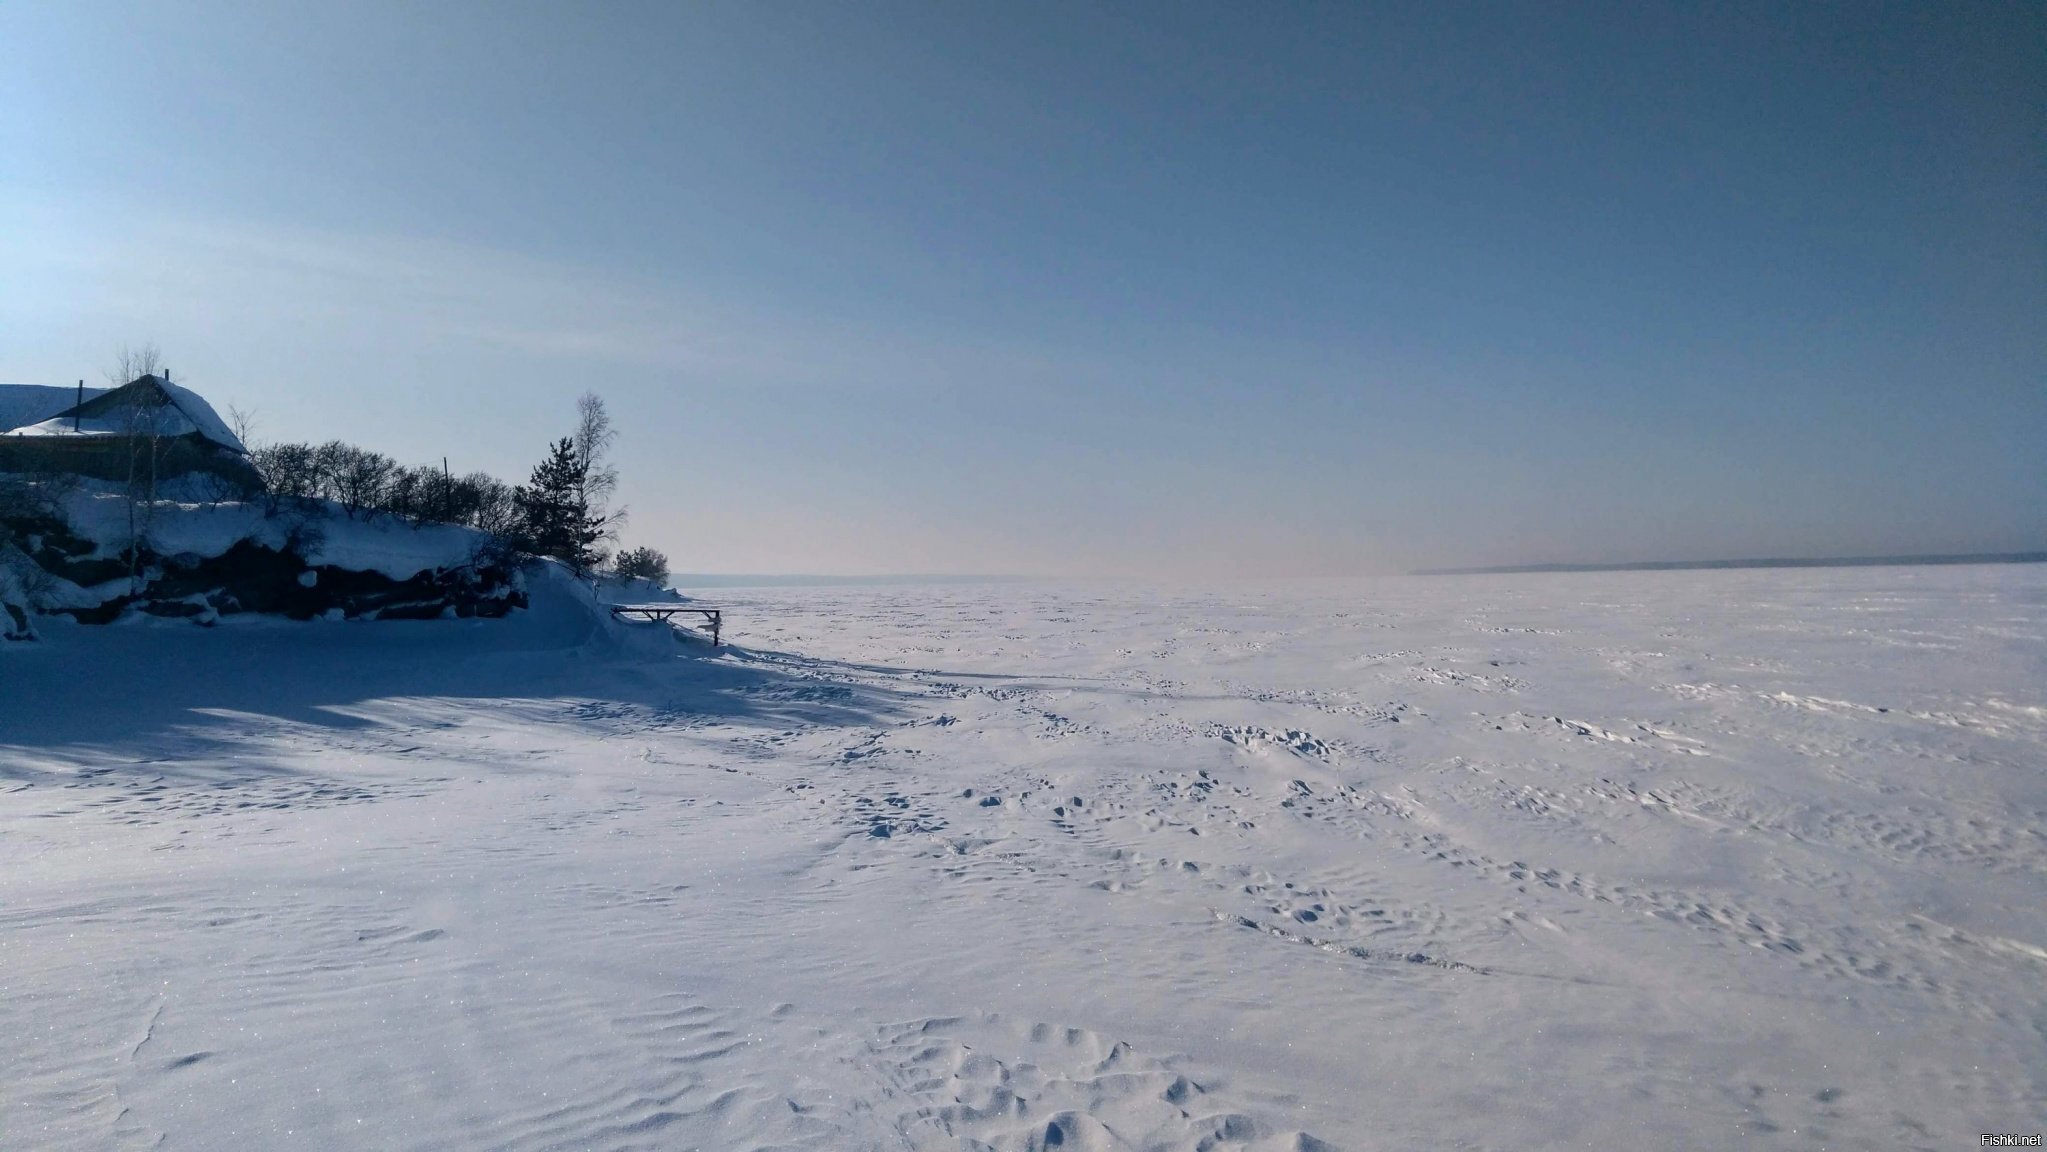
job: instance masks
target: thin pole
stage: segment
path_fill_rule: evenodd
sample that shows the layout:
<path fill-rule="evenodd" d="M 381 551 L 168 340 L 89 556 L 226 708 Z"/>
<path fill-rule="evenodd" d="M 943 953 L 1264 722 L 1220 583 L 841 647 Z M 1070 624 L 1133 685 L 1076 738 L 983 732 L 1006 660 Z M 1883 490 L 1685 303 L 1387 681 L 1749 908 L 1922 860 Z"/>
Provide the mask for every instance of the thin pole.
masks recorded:
<path fill-rule="evenodd" d="M 78 409 L 82 407 L 83 401 L 83 381 L 81 377 L 77 385 L 77 403 L 74 408 L 74 434 L 80 431 L 82 416 Z"/>

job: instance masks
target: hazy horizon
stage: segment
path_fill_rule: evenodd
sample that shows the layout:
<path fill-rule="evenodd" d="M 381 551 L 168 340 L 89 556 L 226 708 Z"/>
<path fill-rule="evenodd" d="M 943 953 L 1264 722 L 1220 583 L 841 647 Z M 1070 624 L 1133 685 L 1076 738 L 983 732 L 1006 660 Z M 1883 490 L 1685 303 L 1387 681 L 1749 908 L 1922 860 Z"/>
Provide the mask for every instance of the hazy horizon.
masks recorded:
<path fill-rule="evenodd" d="M 1356 573 L 1357 577 L 1411 576 L 1422 577 L 1484 575 L 1563 574 L 1602 572 L 1661 572 L 1724 569 L 1900 567 L 2047 563 L 2047 551 L 1963 554 L 1922 554 L 1846 557 L 1738 557 L 1634 560 L 1579 564 L 1565 561 L 1528 565 L 1508 564 L 1436 569 L 1413 569 L 1396 573 Z M 780 587 L 957 584 L 961 585 L 1057 583 L 1072 577 L 1060 574 L 1039 575 L 977 572 L 932 572 L 928 573 L 726 572 L 672 572 L 668 583 L 677 589 L 715 587 Z M 1343 576 L 1266 577 L 1238 577 L 1248 582 L 1297 579 L 1307 581 L 1347 578 Z M 1121 578 L 1155 584 L 1157 576 Z"/>
<path fill-rule="evenodd" d="M 96 384 L 120 345 L 154 342 L 175 374 L 217 404 L 255 410 L 259 438 L 348 441 L 521 481 L 587 388 L 605 396 L 619 425 L 627 543 L 661 547 L 675 568 L 739 573 L 1320 576 L 1483 565 L 2035 551 L 2047 537 L 2047 8 L 2013 3 L 1848 8 L 1027 6 L 397 6 L 291 11 L 246 2 L 163 7 L 84 3 L 0 8 L 0 383 Z"/>

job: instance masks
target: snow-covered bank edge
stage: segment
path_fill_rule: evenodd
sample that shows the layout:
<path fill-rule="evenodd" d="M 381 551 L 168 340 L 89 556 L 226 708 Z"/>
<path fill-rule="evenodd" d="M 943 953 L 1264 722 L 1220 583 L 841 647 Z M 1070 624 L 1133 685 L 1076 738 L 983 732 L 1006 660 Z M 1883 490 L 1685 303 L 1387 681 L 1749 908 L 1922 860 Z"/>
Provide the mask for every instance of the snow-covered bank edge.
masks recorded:
<path fill-rule="evenodd" d="M 251 613 L 299 620 L 499 617 L 525 604 L 528 574 L 545 570 L 520 560 L 489 535 L 458 525 L 408 523 L 385 517 L 348 517 L 336 504 L 302 501 L 286 505 L 259 501 L 131 503 L 115 486 L 82 482 L 59 486 L 12 478 L 14 499 L 0 503 L 0 635 L 16 641 L 38 638 L 37 617 L 67 616 L 83 623 L 101 624 L 142 614 L 212 625 L 225 618 Z"/>

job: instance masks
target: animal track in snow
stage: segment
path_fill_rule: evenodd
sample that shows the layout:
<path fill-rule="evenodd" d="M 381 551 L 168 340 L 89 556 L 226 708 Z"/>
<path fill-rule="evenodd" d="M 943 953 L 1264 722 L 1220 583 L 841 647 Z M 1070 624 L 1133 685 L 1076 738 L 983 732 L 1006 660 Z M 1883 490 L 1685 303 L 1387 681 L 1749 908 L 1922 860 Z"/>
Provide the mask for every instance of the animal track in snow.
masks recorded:
<path fill-rule="evenodd" d="M 1483 692 L 1515 692 L 1527 687 L 1527 682 L 1514 677 L 1503 675 L 1498 676 L 1463 672 L 1447 668 L 1428 666 L 1414 669 L 1410 677 L 1415 681 L 1429 684 L 1460 687 Z"/>
<path fill-rule="evenodd" d="M 1539 732 L 1552 731 L 1569 736 L 1611 743 L 1655 748 L 1683 755 L 1703 756 L 1709 754 L 1703 741 L 1682 734 L 1669 727 L 1643 722 L 1632 723 L 1629 730 L 1615 731 L 1595 722 L 1575 720 L 1555 715 L 1536 715 L 1516 711 L 1495 721 L 1481 713 L 1473 713 L 1482 724 L 1490 722 L 1493 728 L 1505 730 L 1511 723 L 1513 730 Z"/>
<path fill-rule="evenodd" d="M 1276 733 L 1259 726 L 1217 726 L 1212 732 L 1226 742 L 1251 751 L 1283 750 L 1301 756 L 1326 762 L 1335 758 L 1335 749 L 1331 744 L 1304 731 L 1290 729 Z"/>
<path fill-rule="evenodd" d="M 948 824 L 928 804 L 908 797 L 897 791 L 888 791 L 879 798 L 863 795 L 854 797 L 848 810 L 848 819 L 875 839 L 888 839 L 897 835 L 913 833 L 933 833 L 943 830 Z"/>
<path fill-rule="evenodd" d="M 1445 958 L 1420 950 L 1404 952 L 1377 950 L 1313 937 L 1295 929 L 1264 923 L 1247 916 L 1237 915 L 1211 909 L 1211 913 L 1218 922 L 1249 929 L 1286 942 L 1305 945 L 1322 951 L 1362 960 L 1385 963 L 1393 962 L 1482 975 L 1489 974 L 1486 969 Z"/>
<path fill-rule="evenodd" d="M 1055 1147 L 1090 1152 L 1145 1149 L 1163 1152 L 1286 1149 L 1298 1152 L 1334 1152 L 1328 1144 L 1255 1115 L 1243 1105 L 1176 1070 L 1171 1064 L 1141 1055 L 1129 1045 L 1085 1029 L 1008 1021 L 997 1014 L 974 1018 L 936 1017 L 882 1027 L 870 1049 L 893 1086 L 898 1108 L 897 1129 L 910 1150 L 971 1149 L 999 1152 L 1038 1152 Z"/>
<path fill-rule="evenodd" d="M 352 784 L 297 775 L 261 775 L 209 780 L 180 780 L 159 776 L 137 780 L 101 769 L 79 773 L 79 780 L 59 786 L 81 794 L 49 812 L 53 818 L 99 812 L 122 824 L 145 827 L 175 820 L 312 810 L 429 795 L 446 783 L 445 779 L 412 777 L 388 784 Z"/>

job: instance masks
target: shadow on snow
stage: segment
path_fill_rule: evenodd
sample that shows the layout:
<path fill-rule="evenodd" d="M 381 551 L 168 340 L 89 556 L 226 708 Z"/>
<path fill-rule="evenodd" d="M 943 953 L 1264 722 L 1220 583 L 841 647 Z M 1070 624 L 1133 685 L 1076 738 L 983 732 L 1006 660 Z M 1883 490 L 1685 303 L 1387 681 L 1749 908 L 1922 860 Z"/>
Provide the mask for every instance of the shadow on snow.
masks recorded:
<path fill-rule="evenodd" d="M 417 751 L 474 769 L 521 770 L 481 743 L 472 758 L 431 734 L 475 727 L 566 725 L 601 738 L 649 731 L 720 727 L 877 727 L 903 716 L 903 697 L 889 688 L 846 682 L 843 670 L 795 655 L 709 647 L 652 630 L 617 632 L 514 617 L 510 620 L 311 624 L 264 621 L 208 629 L 154 623 L 50 628 L 47 641 L 0 657 L 0 779 L 29 785 L 126 776 L 221 781 L 300 774 L 288 763 L 293 746 L 337 746 L 366 755 L 400 757 Z"/>

